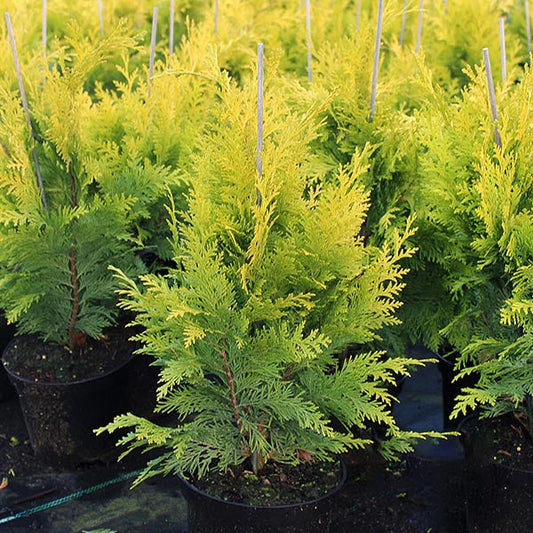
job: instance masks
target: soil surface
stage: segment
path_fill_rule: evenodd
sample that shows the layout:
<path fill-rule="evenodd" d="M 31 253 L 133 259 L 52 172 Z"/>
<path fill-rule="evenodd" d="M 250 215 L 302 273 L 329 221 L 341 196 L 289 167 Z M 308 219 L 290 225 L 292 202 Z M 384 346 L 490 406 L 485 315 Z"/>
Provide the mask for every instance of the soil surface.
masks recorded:
<path fill-rule="evenodd" d="M 59 344 L 42 341 L 37 335 L 25 335 L 14 338 L 7 346 L 3 354 L 4 364 L 7 370 L 21 377 L 32 381 L 65 383 L 82 380 L 102 375 L 124 364 L 131 358 L 135 345 L 128 341 L 128 334 L 132 333 L 121 328 L 108 330 L 102 339 L 83 338 L 80 345 L 72 352 Z"/>
<path fill-rule="evenodd" d="M 463 433 L 467 461 L 465 478 L 467 507 L 466 519 L 469 530 L 474 533 L 501 533 L 502 531 L 516 533 L 530 533 L 533 529 L 533 515 L 531 511 L 531 496 L 533 492 L 533 446 L 521 419 L 510 415 L 493 419 L 467 419 L 460 427 Z"/>
<path fill-rule="evenodd" d="M 342 471 L 337 462 L 319 463 L 305 462 L 297 467 L 272 463 L 268 463 L 260 473 L 256 474 L 244 468 L 233 471 L 233 477 L 216 472 L 210 473 L 199 480 L 194 480 L 194 485 L 204 492 L 224 500 L 229 501 L 254 505 L 278 505 L 304 502 L 314 500 L 328 493 L 337 486 L 340 480 Z"/>
<path fill-rule="evenodd" d="M 475 417 L 471 417 L 464 421 L 460 428 L 467 455 L 476 461 L 493 462 L 514 468 L 533 471 L 533 442 L 529 433 L 526 429 L 525 422 L 519 416 L 507 415 L 493 419 L 479 419 Z"/>

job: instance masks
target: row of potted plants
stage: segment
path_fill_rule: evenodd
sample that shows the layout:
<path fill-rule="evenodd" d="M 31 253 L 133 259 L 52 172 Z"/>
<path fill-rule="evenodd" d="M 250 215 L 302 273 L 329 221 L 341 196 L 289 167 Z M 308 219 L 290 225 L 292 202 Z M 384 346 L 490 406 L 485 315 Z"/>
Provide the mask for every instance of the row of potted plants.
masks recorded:
<path fill-rule="evenodd" d="M 88 419 L 83 434 L 130 430 L 119 440 L 124 446 L 164 449 L 137 480 L 162 472 L 184 474 L 191 505 L 199 497 L 191 479 L 223 499 L 238 486 L 259 485 L 264 498 L 280 503 L 301 481 L 288 482 L 301 468 L 324 480 L 322 499 L 342 477 L 342 468 L 326 466 L 341 453 L 374 443 L 388 460 L 412 449 L 415 440 L 438 434 L 401 431 L 392 417 L 392 384 L 421 362 L 403 356 L 406 343 L 421 338 L 432 349 L 459 352 L 456 369 L 475 377 L 475 386 L 464 389 L 454 409 L 455 416 L 474 406 L 490 416 L 512 413 L 511 425 L 524 428 L 517 454 L 527 457 L 532 382 L 528 374 L 531 298 L 529 291 L 529 68 L 516 67 L 498 89 L 500 147 L 494 142 L 494 123 L 489 113 L 485 73 L 481 68 L 462 71 L 457 57 L 468 58 L 476 44 L 456 30 L 454 60 L 440 51 L 426 60 L 395 40 L 403 3 L 390 3 L 377 114 L 368 120 L 375 9 L 365 8 L 357 33 L 342 20 L 357 7 L 348 2 L 325 3 L 314 32 L 313 83 L 305 78 L 305 55 L 293 45 L 306 37 L 300 26 L 303 14 L 275 2 L 264 6 L 226 2 L 226 22 L 213 31 L 210 7 L 194 5 L 181 13 L 198 11 L 198 21 L 176 26 L 184 37 L 171 55 L 162 51 L 154 76 L 147 76 L 142 39 L 133 29 L 147 24 L 148 9 L 140 3 L 134 17 L 98 35 L 96 27 L 71 25 L 47 51 L 45 63 L 38 48 L 27 45 L 21 55 L 30 121 L 21 106 L 14 72 L 2 76 L 0 122 L 0 307 L 22 335 L 6 350 L 3 362 L 17 386 L 35 451 L 62 461 L 92 460 L 109 448 L 101 436 L 78 448 L 75 423 L 66 423 L 67 401 L 86 395 L 58 385 L 106 376 L 95 394 L 115 411 Z M 159 372 L 157 411 L 170 414 L 174 424 L 150 422 L 152 405 L 139 402 L 139 389 L 156 390 L 134 381 L 146 373 L 130 367 L 133 349 L 150 356 Z M 263 146 L 258 152 L 257 93 L 254 39 L 268 42 Z M 479 5 L 488 14 L 481 22 L 493 32 L 493 18 L 506 13 L 513 29 L 521 9 L 509 1 Z M 306 524 L 298 507 L 290 509 L 302 531 L 324 531 L 328 513 L 311 515 Z M 449 36 L 462 11 L 450 4 L 440 29 Z M 199 531 L 211 528 L 201 509 L 190 514 Z M 130 322 L 136 345 L 128 344 L 122 326 Z M 426 39 L 427 50 L 439 50 L 439 39 Z M 257 518 L 246 518 L 243 531 L 252 531 Z M 430 6 L 428 24 L 436 24 L 435 6 Z M 110 371 L 123 368 L 122 386 Z M 510 65 L 524 62 L 517 48 Z M 282 513 L 273 528 L 291 519 Z M 255 24 L 242 23 L 243 11 Z M 2 55 L 9 56 L 7 34 Z"/>

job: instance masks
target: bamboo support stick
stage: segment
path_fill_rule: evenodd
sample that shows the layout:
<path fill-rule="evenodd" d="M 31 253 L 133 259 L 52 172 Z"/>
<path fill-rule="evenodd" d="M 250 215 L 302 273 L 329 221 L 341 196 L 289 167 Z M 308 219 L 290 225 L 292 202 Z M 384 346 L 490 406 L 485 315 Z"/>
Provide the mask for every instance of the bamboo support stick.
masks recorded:
<path fill-rule="evenodd" d="M 310 0 L 306 0 L 306 20 L 307 42 L 307 63 L 308 79 L 311 83 L 313 77 L 312 72 L 312 50 L 311 27 L 311 11 Z"/>
<path fill-rule="evenodd" d="M 102 0 L 98 0 L 98 6 L 99 20 L 101 37 L 104 38 L 105 33 L 104 32 L 104 15 L 103 13 L 104 7 L 102 3 Z"/>
<path fill-rule="evenodd" d="M 173 55 L 174 49 L 174 16 L 175 18 L 174 11 L 174 0 L 170 0 L 169 19 L 169 57 Z"/>
<path fill-rule="evenodd" d="M 257 50 L 257 143 L 256 166 L 257 172 L 260 180 L 262 178 L 263 172 L 262 153 L 263 149 L 264 121 L 264 47 L 263 43 L 258 43 Z M 261 194 L 259 190 L 257 190 L 257 202 L 260 207 L 261 204 Z"/>
<path fill-rule="evenodd" d="M 409 1 L 410 0 L 404 0 L 404 5 L 402 15 L 401 30 L 400 32 L 399 43 L 401 47 L 403 44 L 405 32 L 407 13 L 407 9 Z"/>
<path fill-rule="evenodd" d="M 484 61 L 487 80 L 492 117 L 495 124 L 494 126 L 495 142 L 498 147 L 501 148 L 502 144 L 497 124 L 498 118 L 498 111 L 497 109 L 495 92 L 491 67 L 489 52 L 488 48 L 483 48 L 483 55 Z"/>
<path fill-rule="evenodd" d="M 499 20 L 500 45 L 501 57 L 501 72 L 502 82 L 505 82 L 507 77 L 506 51 L 505 34 L 505 21 L 503 17 L 500 17 Z"/>
<path fill-rule="evenodd" d="M 531 25 L 530 20 L 529 1 L 525 0 L 525 10 L 526 28 L 527 42 L 528 56 L 531 55 L 532 48 L 531 45 Z"/>
<path fill-rule="evenodd" d="M 218 34 L 219 28 L 219 0 L 215 0 L 215 6 L 214 25 L 214 33 L 217 34 Z"/>
<path fill-rule="evenodd" d="M 151 41 L 149 63 L 149 69 L 148 92 L 148 97 L 150 97 L 152 80 L 153 80 L 154 65 L 155 59 L 155 51 L 157 35 L 157 26 L 158 10 L 157 6 L 153 8 L 152 28 L 151 35 Z"/>
<path fill-rule="evenodd" d="M 363 0 L 357 0 L 356 13 L 356 33 L 359 33 L 360 29 L 361 13 L 361 1 Z"/>
<path fill-rule="evenodd" d="M 421 46 L 422 28 L 423 22 L 424 0 L 420 0 L 419 9 L 418 22 L 417 31 L 417 35 L 415 53 L 419 54 Z"/>
<path fill-rule="evenodd" d="M 31 117 L 23 81 L 19 58 L 18 56 L 10 14 L 6 12 L 5 17 L 15 67 L 23 108 L 25 115 L 27 124 L 32 134 L 34 145 L 32 149 L 32 154 L 37 176 L 38 184 L 41 195 L 41 199 L 45 210 L 48 211 L 48 207 L 39 163 L 36 150 L 35 141 L 35 136 L 31 122 Z"/>
<path fill-rule="evenodd" d="M 378 9 L 378 13 L 376 34 L 373 69 L 371 89 L 371 98 L 370 107 L 369 122 L 374 121 L 375 111 L 375 107 L 377 88 L 381 42 L 383 16 L 384 4 L 384 0 L 379 0 Z"/>

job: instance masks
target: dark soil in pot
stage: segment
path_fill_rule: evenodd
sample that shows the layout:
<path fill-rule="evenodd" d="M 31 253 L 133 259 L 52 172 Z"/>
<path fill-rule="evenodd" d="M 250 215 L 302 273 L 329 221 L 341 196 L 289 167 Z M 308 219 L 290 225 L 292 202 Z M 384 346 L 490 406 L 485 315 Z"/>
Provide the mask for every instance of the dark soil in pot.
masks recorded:
<path fill-rule="evenodd" d="M 189 532 L 194 533 L 323 533 L 329 532 L 333 499 L 346 480 L 346 468 L 338 463 L 315 463 L 309 462 L 296 467 L 285 465 L 268 464 L 259 476 L 243 469 L 233 475 L 209 474 L 205 477 L 192 483 L 182 478 L 182 491 L 188 503 Z"/>
<path fill-rule="evenodd" d="M 228 474 L 213 472 L 198 480 L 194 480 L 194 485 L 201 490 L 221 499 L 251 505 L 279 505 L 295 503 L 318 498 L 331 491 L 339 482 L 342 476 L 338 463 L 333 462 L 321 463 L 306 462 L 298 466 L 283 465 L 271 462 L 257 475 L 241 466 Z"/>
<path fill-rule="evenodd" d="M 37 335 L 28 335 L 17 337 L 6 347 L 3 358 L 5 366 L 9 373 L 25 380 L 44 383 L 70 383 L 79 382 L 104 375 L 116 368 L 121 366 L 131 359 L 134 345 L 129 343 L 125 332 L 121 329 L 109 330 L 105 338 L 98 340 L 87 338 L 74 353 L 58 344 L 43 342 Z"/>
<path fill-rule="evenodd" d="M 135 346 L 127 342 L 125 331 L 117 329 L 100 341 L 88 340 L 80 347 L 79 353 L 72 354 L 60 346 L 50 343 L 44 343 L 34 336 L 17 337 L 9 344 L 4 353 L 4 364 L 17 391 L 33 450 L 37 455 L 53 464 L 75 464 L 97 460 L 107 453 L 114 453 L 115 436 L 107 435 L 96 437 L 92 430 L 111 421 L 115 416 L 131 409 L 131 388 L 132 376 L 137 376 L 137 372 L 129 367 L 138 363 L 132 353 Z"/>
<path fill-rule="evenodd" d="M 467 521 L 469 531 L 486 533 L 508 531 L 515 533 L 528 533 L 533 531 L 533 514 L 530 507 L 533 496 L 533 444 L 518 419 L 510 415 L 503 417 L 479 420 L 475 417 L 468 418 L 459 427 L 462 433 L 467 461 L 466 471 Z"/>

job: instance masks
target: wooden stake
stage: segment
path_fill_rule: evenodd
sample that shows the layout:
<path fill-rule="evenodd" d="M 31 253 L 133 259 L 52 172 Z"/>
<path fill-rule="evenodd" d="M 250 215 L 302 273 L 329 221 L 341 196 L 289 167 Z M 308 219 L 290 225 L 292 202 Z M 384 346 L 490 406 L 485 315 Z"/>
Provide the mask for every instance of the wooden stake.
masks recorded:
<path fill-rule="evenodd" d="M 169 26 L 169 57 L 173 55 L 174 49 L 174 0 L 170 0 Z"/>
<path fill-rule="evenodd" d="M 530 18 L 529 5 L 529 1 L 525 0 L 525 10 L 526 26 L 527 44 L 528 52 L 528 56 L 531 55 L 532 48 L 531 47 L 531 33 Z"/>
<path fill-rule="evenodd" d="M 369 122 L 373 122 L 375 111 L 375 106 L 377 87 L 381 41 L 382 29 L 383 16 L 384 4 L 384 0 L 379 0 L 378 9 L 378 14 L 375 47 L 373 70 L 372 78 Z"/>
<path fill-rule="evenodd" d="M 311 83 L 312 79 L 312 57 L 311 24 L 311 11 L 310 0 L 306 0 L 306 19 L 307 41 L 307 63 L 308 79 Z"/>
<path fill-rule="evenodd" d="M 215 0 L 215 9 L 214 28 L 214 33 L 217 34 L 218 34 L 219 26 L 219 0 Z"/>
<path fill-rule="evenodd" d="M 259 179 L 262 179 L 263 171 L 262 161 L 263 141 L 264 109 L 264 47 L 263 43 L 258 43 L 257 50 L 257 144 L 256 167 Z M 260 191 L 257 189 L 257 202 L 260 207 L 262 199 Z"/>
<path fill-rule="evenodd" d="M 417 32 L 417 36 L 415 52 L 418 54 L 420 51 L 421 46 L 422 28 L 423 18 L 424 0 L 420 0 L 419 9 L 418 23 Z"/>
<path fill-rule="evenodd" d="M 104 6 L 103 8 L 102 0 L 98 0 L 98 9 L 99 17 L 100 29 L 101 37 L 104 38 L 104 17 L 103 12 Z"/>
<path fill-rule="evenodd" d="M 402 14 L 402 18 L 400 35 L 399 42 L 400 46 L 404 45 L 403 44 L 405 31 L 406 24 L 407 10 L 409 0 L 404 0 L 404 5 Z"/>
<path fill-rule="evenodd" d="M 41 174 L 40 166 L 38 161 L 35 143 L 35 136 L 31 122 L 31 118 L 23 81 L 19 59 L 16 46 L 10 14 L 6 12 L 5 17 L 12 53 L 14 61 L 23 108 L 25 115 L 27 124 L 32 134 L 34 144 L 32 152 L 39 187 L 41 195 L 41 199 L 45 210 L 48 211 L 48 207 Z"/>
<path fill-rule="evenodd" d="M 153 12 L 152 26 L 151 39 L 150 56 L 149 61 L 149 76 L 148 93 L 148 97 L 150 97 L 150 87 L 152 82 L 153 76 L 155 56 L 155 51 L 157 35 L 157 27 L 158 7 L 154 7 Z"/>
<path fill-rule="evenodd" d="M 506 54 L 505 31 L 505 21 L 503 17 L 500 17 L 499 20 L 500 40 L 501 62 L 501 73 L 502 81 L 505 82 L 507 77 Z"/>
<path fill-rule="evenodd" d="M 356 33 L 359 33 L 360 29 L 361 9 L 361 0 L 357 0 L 356 13 Z"/>
<path fill-rule="evenodd" d="M 488 48 L 483 48 L 483 54 L 486 74 L 489 93 L 490 106 L 491 106 L 492 117 L 495 123 L 494 129 L 495 135 L 495 143 L 500 149 L 502 145 L 500 136 L 497 125 L 498 117 L 498 111 L 497 109 L 495 92 L 491 67 L 489 52 Z"/>

